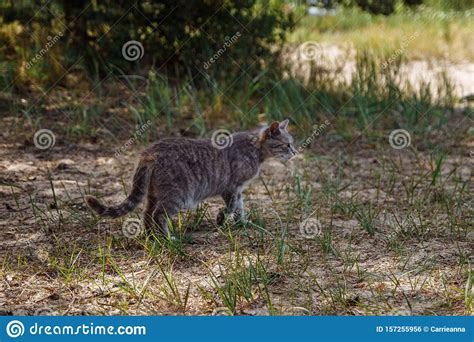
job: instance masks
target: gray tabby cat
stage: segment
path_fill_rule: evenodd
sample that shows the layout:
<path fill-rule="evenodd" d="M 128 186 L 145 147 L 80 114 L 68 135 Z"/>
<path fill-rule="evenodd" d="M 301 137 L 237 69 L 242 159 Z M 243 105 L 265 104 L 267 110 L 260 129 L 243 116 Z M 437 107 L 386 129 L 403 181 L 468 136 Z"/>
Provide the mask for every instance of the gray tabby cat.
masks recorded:
<path fill-rule="evenodd" d="M 144 151 L 135 172 L 132 191 L 120 205 L 108 207 L 92 196 L 86 196 L 87 204 L 100 216 L 116 218 L 129 213 L 140 203 L 146 194 L 147 200 L 143 218 L 146 229 L 150 230 L 157 226 L 163 234 L 169 234 L 166 218 L 177 214 L 179 210 L 192 208 L 205 199 L 220 195 L 224 199 L 226 207 L 219 213 L 217 220 L 220 225 L 228 214 L 235 219 L 244 219 L 244 207 L 242 193 L 247 183 L 258 175 L 262 162 L 272 156 L 284 161 L 289 159 L 296 154 L 293 144 L 293 138 L 287 131 L 288 119 L 280 123 L 274 122 L 269 126 L 252 131 L 234 133 L 231 138 L 232 143 L 224 148 L 216 147 L 210 139 L 166 138 L 159 141 Z"/>

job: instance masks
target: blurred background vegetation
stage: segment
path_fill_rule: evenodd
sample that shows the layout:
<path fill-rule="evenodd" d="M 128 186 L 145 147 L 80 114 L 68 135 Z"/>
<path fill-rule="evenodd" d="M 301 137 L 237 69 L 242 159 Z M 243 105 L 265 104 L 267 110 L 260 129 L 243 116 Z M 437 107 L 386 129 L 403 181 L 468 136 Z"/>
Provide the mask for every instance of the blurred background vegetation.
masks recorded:
<path fill-rule="evenodd" d="M 171 132 L 179 120 L 193 134 L 204 135 L 209 125 L 250 127 L 262 119 L 280 119 L 290 116 L 298 131 L 308 133 L 313 125 L 327 117 L 347 117 L 364 130 L 382 114 L 393 113 L 383 124 L 391 127 L 404 125 L 419 126 L 422 122 L 442 124 L 456 101 L 452 83 L 447 74 L 440 74 L 436 92 L 430 82 L 422 83 L 415 89 L 399 78 L 401 66 L 409 59 L 441 59 L 456 62 L 474 61 L 470 40 L 474 27 L 472 19 L 473 1 L 409 0 L 314 0 L 310 1 L 256 0 L 195 1 L 177 0 L 149 1 L 73 0 L 0 0 L 0 79 L 2 106 L 25 119 L 33 129 L 60 112 L 70 120 L 60 128 L 72 135 L 95 137 L 105 126 L 114 140 L 116 132 L 129 131 L 138 124 L 163 118 L 163 128 Z M 340 82 L 337 68 L 329 72 L 315 61 L 303 64 L 294 61 L 300 45 L 309 41 L 325 44 L 334 44 L 354 52 L 355 68 L 346 82 Z M 129 40 L 139 41 L 144 47 L 144 57 L 132 62 L 122 56 L 122 46 Z M 240 37 L 208 68 L 203 67 L 223 46 L 227 40 L 239 31 Z M 25 129 L 15 121 L 14 129 Z M 156 134 L 150 133 L 145 139 L 156 138 Z M 387 68 L 380 66 L 391 60 Z M 430 116 L 421 115 L 429 110 Z M 402 45 L 409 40 L 409 46 Z"/>
<path fill-rule="evenodd" d="M 128 72 L 154 68 L 161 73 L 179 78 L 189 74 L 194 76 L 207 60 L 223 45 L 224 41 L 237 32 L 243 31 L 238 43 L 226 52 L 227 59 L 238 60 L 238 64 L 253 64 L 251 72 L 261 70 L 265 62 L 271 61 L 271 49 L 281 44 L 287 31 L 291 26 L 291 16 L 283 12 L 283 2 L 245 1 L 188 1 L 184 0 L 146 1 L 83 1 L 51 0 L 13 1 L 2 1 L 0 23 L 0 41 L 2 45 L 0 52 L 4 58 L 2 68 L 4 85 L 15 79 L 14 85 L 20 88 L 24 85 L 33 82 L 47 83 L 56 81 L 69 68 L 83 72 L 92 77 L 103 75 L 112 68 Z M 138 40 L 145 48 L 144 58 L 136 63 L 131 63 L 122 57 L 122 45 L 129 40 Z M 45 45 L 49 38 L 60 32 L 64 34 L 59 43 L 38 62 L 28 70 L 24 67 Z M 236 63 L 225 62 L 217 65 L 211 71 L 213 77 L 221 77 L 238 70 Z M 258 59 L 255 64 L 255 55 Z"/>
<path fill-rule="evenodd" d="M 159 0 L 0 0 L 0 258 L 0 283 L 11 293 L 4 302 L 0 291 L 0 309 L 6 314 L 209 314 L 224 307 L 231 314 L 376 314 L 471 315 L 474 301 L 472 259 L 472 185 L 473 147 L 472 104 L 474 97 L 473 0 Z M 84 195 L 93 194 L 109 203 L 119 203 L 129 191 L 129 177 L 142 146 L 165 136 L 211 137 L 214 129 L 241 130 L 288 117 L 299 156 L 285 166 L 272 162 L 248 192 L 249 224 L 235 230 L 229 225 L 218 227 L 213 222 L 221 203 L 213 200 L 177 218 L 175 239 L 127 238 L 119 221 L 101 220 L 85 208 Z M 136 60 L 125 59 L 121 49 L 132 40 L 144 46 Z M 50 129 L 53 145 L 43 150 L 35 146 L 35 134 Z M 391 134 L 400 128 L 411 143 L 402 149 L 392 148 Z M 309 239 L 301 230 L 308 220 L 319 233 Z"/>

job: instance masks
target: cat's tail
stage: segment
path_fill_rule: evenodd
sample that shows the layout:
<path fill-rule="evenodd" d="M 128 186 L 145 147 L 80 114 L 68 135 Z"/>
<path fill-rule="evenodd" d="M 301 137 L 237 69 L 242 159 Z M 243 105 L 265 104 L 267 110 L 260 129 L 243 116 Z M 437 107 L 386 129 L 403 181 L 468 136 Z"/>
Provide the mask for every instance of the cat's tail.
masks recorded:
<path fill-rule="evenodd" d="M 131 212 L 141 201 L 146 193 L 150 171 L 150 165 L 140 162 L 134 174 L 132 191 L 124 201 L 118 205 L 114 206 L 107 206 L 103 204 L 96 198 L 92 196 L 86 196 L 85 199 L 89 207 L 99 215 L 105 217 L 117 218 Z"/>

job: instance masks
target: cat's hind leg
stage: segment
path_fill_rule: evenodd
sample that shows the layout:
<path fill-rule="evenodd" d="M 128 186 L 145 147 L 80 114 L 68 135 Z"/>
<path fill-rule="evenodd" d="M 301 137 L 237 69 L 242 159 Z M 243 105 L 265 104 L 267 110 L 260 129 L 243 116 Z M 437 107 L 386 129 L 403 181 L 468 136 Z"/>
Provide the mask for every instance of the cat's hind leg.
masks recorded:
<path fill-rule="evenodd" d="M 168 222 L 168 218 L 170 218 L 178 212 L 178 205 L 169 202 L 155 196 L 148 196 L 147 202 L 145 210 L 143 216 L 143 223 L 148 234 L 149 233 L 153 232 L 157 227 L 159 232 L 165 235 L 169 235 Z"/>
<path fill-rule="evenodd" d="M 179 206 L 172 203 L 168 203 L 158 202 L 155 207 L 152 216 L 153 223 L 154 227 L 158 227 L 159 231 L 166 236 L 170 235 L 169 223 L 173 216 L 177 214 L 179 210 Z"/>
<path fill-rule="evenodd" d="M 143 215 L 143 224 L 146 232 L 148 233 L 152 232 L 154 227 L 153 218 L 153 213 L 155 209 L 157 204 L 157 200 L 155 196 L 148 196 L 147 201 Z"/>

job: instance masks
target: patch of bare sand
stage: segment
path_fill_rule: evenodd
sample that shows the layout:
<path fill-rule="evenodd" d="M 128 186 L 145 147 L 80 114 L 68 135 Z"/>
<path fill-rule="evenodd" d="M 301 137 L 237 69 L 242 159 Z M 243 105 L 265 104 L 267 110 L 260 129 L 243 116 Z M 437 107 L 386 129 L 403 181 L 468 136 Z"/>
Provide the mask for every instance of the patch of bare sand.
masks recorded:
<path fill-rule="evenodd" d="M 454 150 L 445 160 L 441 185 L 434 190 L 429 179 L 420 178 L 413 202 L 407 200 L 404 186 L 412 175 L 420 177 L 427 171 L 419 167 L 420 159 L 429 164 L 429 156 L 419 152 L 417 156 L 392 150 L 361 150 L 354 146 L 347 151 L 351 159 L 342 173 L 338 172 L 337 157 L 326 153 L 334 150 L 319 144 L 286 165 L 276 162 L 267 163 L 262 170 L 263 182 L 257 179 L 246 192 L 247 206 L 253 208 L 253 222 L 264 225 L 263 230 L 255 226 L 228 231 L 215 226 L 214 218 L 223 201 L 215 199 L 208 202 L 209 209 L 201 225 L 188 233 L 191 239 L 183 245 L 185 256 L 173 256 L 160 252 L 155 256 L 142 240 L 130 240 L 122 235 L 121 220 L 111 220 L 99 225 L 84 205 L 83 196 L 86 191 L 99 192 L 107 202 L 118 202 L 124 198 L 123 182 L 129 187 L 137 151 L 128 151 L 120 161 L 110 157 L 114 152 L 77 148 L 73 150 L 54 149 L 47 155 L 34 150 L 2 149 L 0 163 L 2 182 L 0 189 L 0 254 L 3 259 L 0 284 L 0 311 L 5 314 L 153 314 L 164 315 L 185 314 L 208 315 L 224 304 L 216 289 L 215 280 L 225 286 L 226 275 L 237 251 L 245 257 L 241 272 L 258 259 L 262 262 L 271 281 L 264 292 L 257 278 L 248 299 L 238 298 L 236 313 L 252 315 L 268 314 L 271 307 L 278 314 L 468 314 L 463 293 L 467 279 L 466 260 L 473 257 L 472 228 L 466 227 L 468 207 L 454 207 L 459 211 L 449 217 L 439 195 L 469 203 L 469 193 L 462 192 L 452 173 L 463 156 L 463 150 Z M 302 236 L 299 227 L 302 218 L 313 211 L 322 223 L 322 233 L 309 239 Z M 374 220 L 375 233 L 371 236 L 361 224 L 361 216 L 352 211 L 369 210 L 371 205 L 378 213 Z M 189 295 L 184 310 L 172 296 L 161 268 L 172 275 L 175 288 L 183 299 L 189 286 Z M 416 213 L 421 219 L 403 229 L 394 227 L 393 215 L 404 219 Z M 388 171 L 380 180 L 378 190 L 373 175 L 390 167 L 401 167 L 393 170 L 396 178 L 391 180 Z"/>
<path fill-rule="evenodd" d="M 452 83 L 454 87 L 454 94 L 460 98 L 471 96 L 474 94 L 474 63 L 464 62 L 455 64 L 445 60 L 433 60 L 431 61 L 423 60 L 421 61 L 409 61 L 401 65 L 400 72 L 397 76 L 397 79 L 402 80 L 402 84 L 407 84 L 414 89 L 419 89 L 423 86 L 428 85 L 434 95 L 438 94 L 438 87 L 443 81 L 442 74 L 444 73 Z M 316 60 L 309 61 L 302 57 L 296 46 L 287 52 L 288 58 L 292 63 L 293 67 L 292 72 L 296 74 L 302 75 L 307 82 L 311 68 L 310 64 L 313 63 L 313 67 L 317 67 L 321 73 L 329 75 L 339 82 L 350 83 L 356 70 L 355 51 L 351 48 L 328 44 L 318 44 L 316 48 Z"/>

